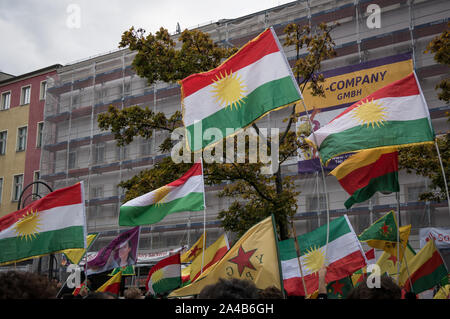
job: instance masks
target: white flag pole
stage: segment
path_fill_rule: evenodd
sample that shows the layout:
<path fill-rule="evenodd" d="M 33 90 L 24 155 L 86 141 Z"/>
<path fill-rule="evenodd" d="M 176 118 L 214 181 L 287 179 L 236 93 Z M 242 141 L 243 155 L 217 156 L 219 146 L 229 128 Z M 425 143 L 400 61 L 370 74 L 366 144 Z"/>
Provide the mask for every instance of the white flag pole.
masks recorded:
<path fill-rule="evenodd" d="M 203 158 L 203 156 L 201 156 L 200 159 L 201 168 L 202 172 L 203 188 L 203 196 L 204 206 L 203 225 L 203 241 L 202 258 L 201 273 L 203 273 L 203 269 L 205 256 L 206 240 L 206 199 L 205 201 L 206 196 L 204 178 Z"/>
<path fill-rule="evenodd" d="M 442 173 L 444 181 L 445 188 L 448 205 L 449 211 L 449 215 L 450 213 L 450 199 L 447 181 L 446 178 L 445 170 L 443 166 L 442 160 L 436 139 L 435 138 L 434 142 L 436 149 L 441 168 Z M 429 111 L 427 103 L 422 91 L 418 78 L 415 71 L 414 70 L 414 75 L 419 91 L 425 110 L 427 114 L 429 125 L 431 130 L 433 130 L 433 128 Z"/>
<path fill-rule="evenodd" d="M 327 187 L 325 179 L 325 174 L 322 163 L 320 159 L 320 153 L 317 147 L 317 152 L 321 169 L 322 174 L 322 178 L 324 186 L 324 190 L 326 198 L 327 223 L 327 231 L 325 251 L 325 265 L 327 260 L 328 245 L 329 239 L 329 201 Z M 303 98 L 302 93 L 296 80 L 293 73 L 285 54 L 283 54 L 284 59 L 289 71 L 291 77 L 293 81 L 296 85 L 295 86 L 298 92 L 305 110 L 309 123 L 313 130 L 313 125 L 312 123 Z M 278 38 L 272 26 L 271 28 L 270 28 L 274 38 L 275 39 L 280 50 L 280 52 L 284 52 Z M 318 145 L 316 137 L 313 131 L 312 132 L 314 139 L 314 144 Z"/>

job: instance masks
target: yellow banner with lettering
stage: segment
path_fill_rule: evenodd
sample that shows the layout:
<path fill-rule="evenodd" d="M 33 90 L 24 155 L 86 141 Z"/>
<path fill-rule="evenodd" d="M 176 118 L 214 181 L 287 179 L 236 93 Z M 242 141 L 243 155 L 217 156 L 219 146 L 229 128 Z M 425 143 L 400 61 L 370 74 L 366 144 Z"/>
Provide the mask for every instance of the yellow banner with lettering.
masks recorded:
<path fill-rule="evenodd" d="M 368 95 L 385 86 L 410 74 L 413 70 L 413 64 L 411 58 L 404 59 L 399 61 L 399 55 L 378 60 L 379 61 L 386 61 L 385 64 L 375 63 L 368 62 L 353 66 L 345 67 L 340 70 L 328 72 L 324 72 L 325 82 L 322 84 L 325 92 L 325 97 L 313 96 L 310 90 L 306 89 L 303 93 L 304 102 L 308 110 L 319 109 L 324 109 L 341 105 L 343 107 L 355 103 Z M 302 113 L 305 111 L 302 103 L 298 103 L 296 107 L 296 113 Z M 356 70 L 357 71 L 347 72 L 345 70 Z M 370 67 L 372 63 L 378 66 Z M 337 75 L 333 75 L 333 73 L 341 73 Z M 327 77 L 327 73 L 332 74 Z M 391 60 L 396 62 L 389 63 Z M 402 55 L 400 59 L 406 55 Z"/>

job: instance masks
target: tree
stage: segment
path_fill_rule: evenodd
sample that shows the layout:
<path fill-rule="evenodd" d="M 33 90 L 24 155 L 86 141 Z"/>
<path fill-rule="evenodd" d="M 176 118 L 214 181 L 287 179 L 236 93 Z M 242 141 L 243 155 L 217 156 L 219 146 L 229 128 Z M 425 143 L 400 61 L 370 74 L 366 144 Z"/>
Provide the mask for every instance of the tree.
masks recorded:
<path fill-rule="evenodd" d="M 277 170 L 271 174 L 263 174 L 261 170 L 264 165 L 261 161 L 249 163 L 250 151 L 246 148 L 245 163 L 218 163 L 204 164 L 205 184 L 216 185 L 228 182 L 218 196 L 236 199 L 229 208 L 219 213 L 223 228 L 241 235 L 253 225 L 273 213 L 281 239 L 289 238 L 288 219 L 293 217 L 298 208 L 297 203 L 298 194 L 291 178 L 282 175 L 279 168 L 286 160 L 295 155 L 301 144 L 293 127 L 296 121 L 295 106 L 291 106 L 291 113 L 285 129 L 275 138 L 279 138 L 279 165 Z M 145 30 L 131 28 L 123 33 L 120 47 L 126 47 L 137 52 L 132 66 L 140 76 L 145 77 L 151 86 L 158 81 L 175 82 L 191 74 L 206 71 L 216 67 L 226 58 L 236 52 L 238 48 L 223 48 L 214 43 L 207 34 L 197 30 L 184 30 L 178 39 L 181 45 L 180 49 L 176 50 L 176 44 L 167 31 L 162 28 L 156 33 L 145 36 Z M 301 27 L 292 23 L 285 30 L 286 36 L 285 45 L 294 45 L 296 49 L 297 59 L 293 70 L 302 91 L 309 85 L 314 94 L 325 95 L 322 87 L 323 77 L 318 73 L 322 61 L 335 55 L 334 44 L 330 35 L 335 25 L 320 24 L 314 31 L 308 26 Z M 135 106 L 121 110 L 111 105 L 108 112 L 99 115 L 98 122 L 101 130 L 112 130 L 118 145 L 131 143 L 136 136 L 150 138 L 155 130 L 162 130 L 171 133 L 177 128 L 182 126 L 181 112 L 177 112 L 168 119 L 163 113 L 158 113 Z M 175 164 L 170 157 L 166 157 L 150 170 L 146 170 L 129 180 L 118 184 L 127 190 L 125 199 L 128 200 L 164 185 L 182 175 L 191 166 L 187 163 Z M 158 148 L 163 153 L 168 153 L 175 144 L 169 136 Z M 271 137 L 262 135 L 256 122 L 252 126 L 258 136 L 266 141 L 269 152 L 271 145 Z M 307 56 L 300 58 L 301 49 L 306 49 Z M 226 150 L 221 156 L 226 160 Z"/>
<path fill-rule="evenodd" d="M 426 177 L 431 180 L 430 190 L 419 195 L 419 200 L 437 201 L 446 200 L 446 195 L 444 178 L 435 145 L 418 145 L 399 150 L 399 167 L 406 170 L 409 173 L 415 173 Z M 428 44 L 425 53 L 434 53 L 434 60 L 439 63 L 448 66 L 450 65 L 450 22 L 447 29 Z M 449 180 L 450 172 L 449 166 L 450 158 L 449 131 L 437 137 L 436 142 L 440 152 L 447 182 Z M 437 90 L 442 89 L 438 94 L 439 99 L 444 101 L 448 104 L 450 100 L 450 78 L 446 78 L 436 85 Z M 449 113 L 447 112 L 448 122 L 450 121 Z"/>

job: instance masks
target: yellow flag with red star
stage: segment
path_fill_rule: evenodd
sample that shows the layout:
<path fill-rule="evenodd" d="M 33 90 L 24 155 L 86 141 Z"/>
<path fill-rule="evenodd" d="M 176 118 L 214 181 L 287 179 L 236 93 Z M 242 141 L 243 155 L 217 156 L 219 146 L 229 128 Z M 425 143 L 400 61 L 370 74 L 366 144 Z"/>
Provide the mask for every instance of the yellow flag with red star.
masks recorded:
<path fill-rule="evenodd" d="M 248 230 L 234 245 L 220 261 L 200 275 L 197 280 L 189 285 L 173 291 L 168 297 L 177 297 L 190 296 L 199 294 L 204 287 L 211 284 L 215 284 L 220 278 L 228 279 L 232 278 L 245 279 L 252 281 L 259 289 L 264 289 L 270 286 L 274 286 L 283 291 L 278 254 L 276 235 L 274 225 L 273 217 L 268 217 Z"/>
<path fill-rule="evenodd" d="M 181 255 L 180 259 L 182 263 L 186 263 L 193 260 L 199 255 L 202 253 L 203 249 L 204 242 L 206 242 L 206 233 L 203 233 L 200 237 L 190 249 Z"/>

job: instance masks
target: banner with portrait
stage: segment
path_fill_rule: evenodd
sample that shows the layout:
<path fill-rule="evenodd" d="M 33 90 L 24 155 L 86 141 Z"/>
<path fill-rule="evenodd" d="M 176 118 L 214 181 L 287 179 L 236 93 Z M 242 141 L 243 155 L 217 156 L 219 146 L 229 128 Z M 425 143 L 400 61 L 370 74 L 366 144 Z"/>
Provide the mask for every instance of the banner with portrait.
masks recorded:
<path fill-rule="evenodd" d="M 140 227 L 138 226 L 120 234 L 105 247 L 99 250 L 95 257 L 88 260 L 87 267 L 87 275 L 104 272 L 118 267 L 122 267 L 130 265 L 135 265 L 137 260 L 137 253 L 139 241 Z"/>

